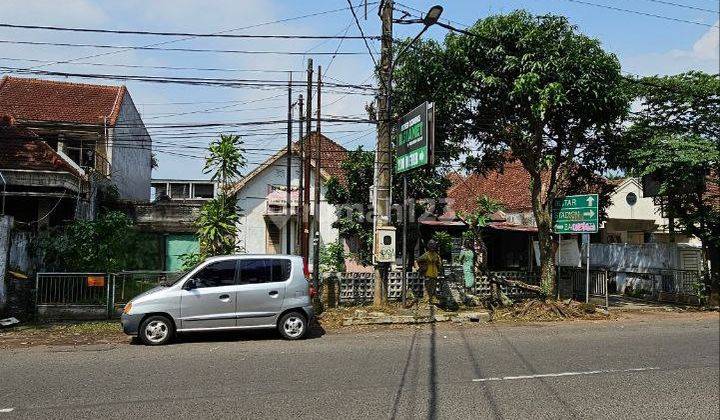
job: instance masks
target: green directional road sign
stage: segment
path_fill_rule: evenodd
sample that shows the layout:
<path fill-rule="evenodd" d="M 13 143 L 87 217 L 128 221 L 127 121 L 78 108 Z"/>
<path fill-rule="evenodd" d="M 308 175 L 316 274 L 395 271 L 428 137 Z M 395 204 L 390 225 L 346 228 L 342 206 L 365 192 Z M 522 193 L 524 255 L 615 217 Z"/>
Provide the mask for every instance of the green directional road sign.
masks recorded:
<path fill-rule="evenodd" d="M 598 232 L 599 225 L 598 220 L 598 194 L 588 194 L 586 195 L 576 195 L 559 198 L 555 200 L 552 213 L 553 219 L 553 229 L 555 233 L 561 234 L 584 233 L 594 233 Z"/>
<path fill-rule="evenodd" d="M 433 154 L 434 108 L 433 103 L 425 102 L 402 117 L 395 128 L 393 138 L 396 149 L 396 173 L 402 173 L 427 164 L 432 164 Z"/>

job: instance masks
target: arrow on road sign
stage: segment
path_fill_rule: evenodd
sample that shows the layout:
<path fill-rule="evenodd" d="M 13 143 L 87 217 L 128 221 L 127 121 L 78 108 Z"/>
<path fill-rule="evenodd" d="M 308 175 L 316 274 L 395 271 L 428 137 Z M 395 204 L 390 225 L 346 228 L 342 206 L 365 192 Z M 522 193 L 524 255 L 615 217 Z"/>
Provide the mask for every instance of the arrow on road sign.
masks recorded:
<path fill-rule="evenodd" d="M 589 217 L 593 217 L 595 216 L 595 212 L 592 210 L 586 212 L 585 213 L 584 211 L 583 216 Z"/>
<path fill-rule="evenodd" d="M 587 202 L 588 206 L 592 207 L 594 202 L 594 200 L 593 196 L 588 196 L 587 198 Z"/>

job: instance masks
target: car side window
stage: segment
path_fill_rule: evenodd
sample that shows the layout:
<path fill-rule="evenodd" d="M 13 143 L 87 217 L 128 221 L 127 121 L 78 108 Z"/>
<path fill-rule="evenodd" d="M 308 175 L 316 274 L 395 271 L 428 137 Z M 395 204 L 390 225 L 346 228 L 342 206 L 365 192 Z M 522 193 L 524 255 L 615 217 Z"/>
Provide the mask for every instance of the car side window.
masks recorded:
<path fill-rule="evenodd" d="M 242 259 L 240 262 L 240 284 L 256 284 L 272 282 L 280 282 L 289 279 L 291 261 L 286 259 Z"/>
<path fill-rule="evenodd" d="M 235 278 L 236 260 L 224 260 L 209 264 L 195 274 L 193 276 L 197 288 L 215 287 L 233 285 L 235 284 Z"/>

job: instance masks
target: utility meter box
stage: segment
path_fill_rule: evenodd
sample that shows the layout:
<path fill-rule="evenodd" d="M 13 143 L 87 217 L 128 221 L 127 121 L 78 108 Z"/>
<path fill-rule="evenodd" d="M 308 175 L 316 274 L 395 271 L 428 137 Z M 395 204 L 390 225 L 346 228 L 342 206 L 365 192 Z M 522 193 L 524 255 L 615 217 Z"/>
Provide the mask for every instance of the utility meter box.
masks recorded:
<path fill-rule="evenodd" d="M 382 226 L 377 228 L 374 244 L 374 262 L 381 263 L 390 263 L 395 262 L 396 258 L 395 252 L 396 246 L 396 229 L 392 226 Z"/>

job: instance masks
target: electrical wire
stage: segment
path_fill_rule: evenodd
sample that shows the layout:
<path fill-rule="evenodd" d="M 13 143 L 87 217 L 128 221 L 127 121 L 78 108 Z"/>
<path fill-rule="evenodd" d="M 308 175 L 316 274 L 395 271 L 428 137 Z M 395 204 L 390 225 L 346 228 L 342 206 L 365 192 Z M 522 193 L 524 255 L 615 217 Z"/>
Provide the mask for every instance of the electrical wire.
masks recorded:
<path fill-rule="evenodd" d="M 43 46 L 77 47 L 86 48 L 112 49 L 135 50 L 165 51 L 180 52 L 207 53 L 218 53 L 249 54 L 254 55 L 258 54 L 281 55 L 306 55 L 306 52 L 298 51 L 249 50 L 223 49 L 209 49 L 187 48 L 168 47 L 146 46 L 130 46 L 99 44 L 73 43 L 38 41 L 10 40 L 0 40 L 1 44 L 9 44 Z M 314 52 L 315 55 L 365 55 L 366 53 L 361 51 L 355 52 L 342 52 L 323 51 L 319 52 Z"/>
<path fill-rule="evenodd" d="M 353 6 L 351 0 L 347 0 L 348 5 L 354 19 L 357 27 L 363 39 L 368 52 L 374 64 L 375 69 L 378 65 L 374 55 L 371 50 L 361 25 L 354 10 L 355 6 Z"/>
<path fill-rule="evenodd" d="M 587 1 L 581 0 L 564 0 L 569 2 L 591 6 L 628 13 L 662 19 L 676 22 L 685 23 L 708 27 L 717 27 L 716 25 L 708 24 L 707 23 L 689 20 L 657 14 L 635 10 L 622 8 L 614 6 L 595 3 Z"/>
<path fill-rule="evenodd" d="M 213 33 L 170 32 L 166 31 L 161 32 L 141 30 L 118 30 L 87 28 L 67 27 L 0 23 L 0 27 L 18 29 L 44 30 L 70 32 L 99 33 L 133 35 L 174 36 L 179 36 L 197 38 L 223 38 L 246 39 L 301 39 L 305 40 L 310 39 L 355 39 L 359 40 L 364 38 L 360 36 L 315 35 L 305 35 L 283 34 L 278 35 L 252 34 L 235 34 Z M 368 39 L 379 40 L 380 36 L 367 36 Z"/>

